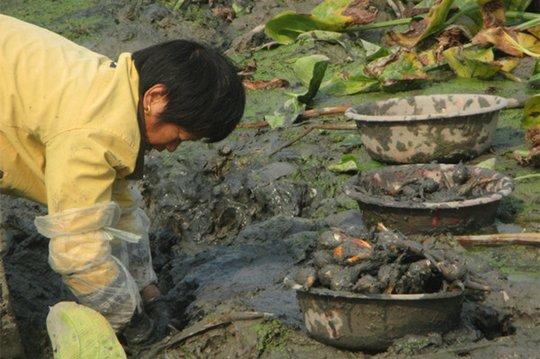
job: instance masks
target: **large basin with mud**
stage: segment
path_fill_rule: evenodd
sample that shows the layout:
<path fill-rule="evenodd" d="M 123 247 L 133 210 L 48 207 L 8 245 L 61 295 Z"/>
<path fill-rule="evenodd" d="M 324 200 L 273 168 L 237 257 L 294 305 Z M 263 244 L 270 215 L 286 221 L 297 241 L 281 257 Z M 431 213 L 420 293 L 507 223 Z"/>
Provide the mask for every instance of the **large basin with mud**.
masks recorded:
<path fill-rule="evenodd" d="M 344 190 L 347 195 L 356 200 L 368 225 L 374 225 L 381 222 L 390 228 L 397 229 L 405 234 L 426 233 L 430 234 L 441 233 L 463 233 L 490 225 L 494 222 L 497 209 L 502 198 L 509 195 L 513 189 L 513 182 L 511 178 L 493 170 L 472 166 L 444 164 L 409 165 L 391 166 L 364 172 L 353 178 L 346 184 Z"/>
<path fill-rule="evenodd" d="M 297 296 L 300 308 L 303 314 L 308 333 L 317 340 L 326 344 L 350 350 L 359 350 L 375 352 L 385 350 L 395 340 L 409 334 L 423 335 L 432 332 L 444 333 L 456 328 L 460 322 L 460 315 L 462 307 L 462 292 L 445 292 L 425 294 L 402 294 L 398 295 L 384 294 L 356 294 L 311 288 L 309 291 L 297 290 Z"/>
<path fill-rule="evenodd" d="M 373 102 L 350 108 L 346 112 L 347 117 L 355 120 L 363 143 L 368 153 L 373 159 L 388 163 L 428 163 L 434 161 L 452 163 L 477 156 L 489 148 L 496 128 L 499 111 L 507 105 L 507 100 L 501 97 L 487 95 L 467 94 L 455 94 L 453 95 L 441 95 L 419 96 L 407 98 L 395 98 L 383 101 Z"/>

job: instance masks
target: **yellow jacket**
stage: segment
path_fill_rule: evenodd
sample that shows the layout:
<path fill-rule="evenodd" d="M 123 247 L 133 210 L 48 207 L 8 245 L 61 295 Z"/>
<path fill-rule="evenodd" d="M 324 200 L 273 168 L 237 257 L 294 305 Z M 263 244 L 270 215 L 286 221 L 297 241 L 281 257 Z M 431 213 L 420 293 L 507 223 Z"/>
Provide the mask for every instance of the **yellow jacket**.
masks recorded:
<path fill-rule="evenodd" d="M 0 15 L 0 170 L 3 174 L 0 179 L 0 192 L 30 199 L 48 205 L 49 215 L 73 208 L 82 208 L 113 200 L 123 207 L 131 206 L 131 199 L 124 178 L 134 171 L 141 143 L 141 134 L 137 120 L 138 88 L 138 75 L 129 53 L 121 54 L 116 64 L 102 55 L 93 52 L 49 31 L 7 16 Z"/>

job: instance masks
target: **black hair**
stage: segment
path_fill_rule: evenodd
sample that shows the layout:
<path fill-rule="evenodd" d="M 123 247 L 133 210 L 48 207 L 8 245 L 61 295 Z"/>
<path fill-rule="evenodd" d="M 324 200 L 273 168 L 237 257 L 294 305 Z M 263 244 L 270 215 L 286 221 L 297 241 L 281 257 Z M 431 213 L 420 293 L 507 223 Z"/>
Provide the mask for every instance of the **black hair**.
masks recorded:
<path fill-rule="evenodd" d="M 241 79 L 237 74 L 238 70 L 230 60 L 216 50 L 196 42 L 185 40 L 175 40 L 156 45 L 134 52 L 132 57 L 139 75 L 139 86 L 140 102 L 148 89 L 157 84 L 164 84 L 167 90 L 167 105 L 160 117 L 161 121 L 177 124 L 190 133 L 209 142 L 217 142 L 228 136 L 234 129 L 242 117 L 245 106 L 245 92 Z"/>

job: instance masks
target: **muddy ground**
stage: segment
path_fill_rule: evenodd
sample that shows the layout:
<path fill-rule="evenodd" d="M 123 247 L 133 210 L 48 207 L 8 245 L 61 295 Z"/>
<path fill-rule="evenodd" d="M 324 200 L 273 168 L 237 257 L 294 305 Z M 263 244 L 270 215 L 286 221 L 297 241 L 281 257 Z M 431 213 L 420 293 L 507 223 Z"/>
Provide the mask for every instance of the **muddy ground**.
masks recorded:
<path fill-rule="evenodd" d="M 280 283 L 283 276 L 312 250 L 318 233 L 332 225 L 357 234 L 366 231 L 356 205 L 340 189 L 350 175 L 332 173 L 326 169 L 344 154 L 353 154 L 364 160 L 368 160 L 355 131 L 314 131 L 297 143 L 269 157 L 269 153 L 303 131 L 302 127 L 280 130 L 238 130 L 225 141 L 213 145 L 186 143 L 174 154 L 151 153 L 147 156 L 145 177 L 141 184 L 152 223 L 152 246 L 161 289 L 166 293 L 175 318 L 173 324 L 179 328 L 218 320 L 232 312 L 255 311 L 272 313 L 275 318 L 238 321 L 210 330 L 160 352 L 172 357 L 240 357 L 357 358 L 366 356 L 387 357 L 422 355 L 426 357 L 535 357 L 540 339 L 540 270 L 538 249 L 522 247 L 464 250 L 449 237 L 419 238 L 455 248 L 494 286 L 493 291 L 480 300 L 472 292 L 467 295 L 461 328 L 451 334 L 404 338 L 382 353 L 349 353 L 320 344 L 307 336 L 294 294 Z M 284 9 L 309 10 L 317 1 L 238 1 L 251 11 L 229 22 L 215 16 L 203 1 L 192 1 L 188 7 L 176 12 L 171 10 L 174 1 L 64 0 L 47 3 L 37 0 L 5 0 L 0 3 L 0 11 L 50 28 L 96 51 L 115 57 L 121 52 L 134 50 L 166 39 L 189 38 L 206 42 L 229 52 L 240 65 L 254 57 L 258 64 L 257 79 L 269 79 L 276 76 L 292 80 L 286 59 L 316 50 L 329 56 L 333 64 L 343 62 L 346 55 L 339 46 L 315 44 L 310 48 L 291 46 L 253 53 L 236 47 L 245 33 Z M 74 299 L 47 263 L 47 240 L 37 234 L 32 223 L 33 217 L 45 209 L 25 201 L 0 196 L 0 220 L 5 248 L 3 255 L 12 305 L 28 359 L 51 357 L 44 323 L 48 307 L 59 301 Z M 482 232 L 540 231 L 540 188 L 538 179 L 517 182 L 514 194 L 501 205 L 496 224 Z M 523 146 L 520 110 L 504 110 L 501 115 L 493 147 L 490 152 L 471 162 L 476 163 L 491 157 L 497 157 L 496 169 L 513 176 L 534 173 L 531 169 L 517 167 L 510 151 Z M 496 94 L 521 99 L 528 95 L 525 85 L 508 81 L 447 80 L 407 94 L 467 92 Z M 245 122 L 257 121 L 275 109 L 286 97 L 284 89 L 249 91 Z M 397 94 L 373 93 L 346 97 L 318 96 L 313 106 L 359 103 L 368 100 L 392 97 Z M 3 347 L 1 357 L 15 357 Z M 263 38 L 253 40 L 247 47 L 264 42 Z M 134 358 L 150 354 L 132 351 Z M 324 121 L 346 121 L 341 116 Z M 228 1 L 214 1 L 214 7 Z"/>

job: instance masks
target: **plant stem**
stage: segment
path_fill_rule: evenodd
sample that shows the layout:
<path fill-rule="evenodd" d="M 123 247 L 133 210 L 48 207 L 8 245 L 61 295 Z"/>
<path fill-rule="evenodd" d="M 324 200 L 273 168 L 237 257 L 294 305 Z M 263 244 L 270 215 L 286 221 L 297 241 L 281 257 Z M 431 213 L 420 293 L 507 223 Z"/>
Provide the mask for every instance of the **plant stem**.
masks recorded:
<path fill-rule="evenodd" d="M 540 25 L 540 16 L 539 16 L 535 19 L 533 19 L 515 26 L 514 29 L 519 30 L 525 30 L 532 27 L 539 25 Z"/>
<path fill-rule="evenodd" d="M 405 25 L 409 24 L 412 20 L 412 18 L 404 18 L 402 19 L 398 19 L 386 21 L 371 23 L 372 24 L 361 25 L 345 29 L 346 32 L 352 32 L 368 30 L 373 29 L 389 27 L 401 25 Z"/>
<path fill-rule="evenodd" d="M 507 11 L 506 14 L 507 17 L 514 18 L 520 18 L 526 20 L 536 20 L 540 19 L 540 15 L 534 13 L 515 11 Z"/>
<path fill-rule="evenodd" d="M 538 178 L 540 177 L 540 173 L 536 173 L 534 174 L 530 174 L 517 177 L 514 178 L 514 181 L 519 181 L 532 178 Z"/>

